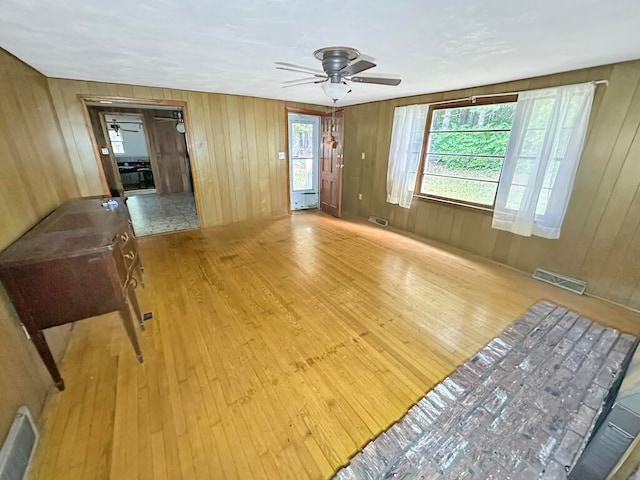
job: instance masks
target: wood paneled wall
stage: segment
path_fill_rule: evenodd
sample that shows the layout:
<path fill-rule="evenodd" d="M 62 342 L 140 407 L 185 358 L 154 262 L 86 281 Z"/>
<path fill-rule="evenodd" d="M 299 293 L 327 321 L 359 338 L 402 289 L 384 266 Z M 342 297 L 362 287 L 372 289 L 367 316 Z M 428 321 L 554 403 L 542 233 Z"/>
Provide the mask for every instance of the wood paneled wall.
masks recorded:
<path fill-rule="evenodd" d="M 278 159 L 278 152 L 286 150 L 286 123 L 285 106 L 313 109 L 324 112 L 324 107 L 309 106 L 259 98 L 148 87 L 57 79 L 48 79 L 51 92 L 65 140 L 77 177 L 82 195 L 98 195 L 106 193 L 98 168 L 85 120 L 79 95 L 115 96 L 139 99 L 143 105 L 146 99 L 182 101 L 187 103 L 186 116 L 195 187 L 199 201 L 199 212 L 203 226 L 214 226 L 252 219 L 277 216 L 288 212 L 286 161 Z"/>
<path fill-rule="evenodd" d="M 588 292 L 640 310 L 640 60 L 553 75 L 471 89 L 370 103 L 345 108 L 345 155 L 343 207 L 346 211 L 361 216 L 377 215 L 389 219 L 392 226 L 477 253 L 526 272 L 541 267 L 588 281 Z M 523 237 L 491 229 L 491 215 L 472 209 L 414 199 L 409 210 L 386 203 L 386 175 L 394 107 L 418 103 L 427 103 L 460 98 L 476 94 L 504 93 L 608 78 L 610 86 L 598 86 L 592 112 L 589 132 L 560 239 L 550 240 L 534 237 Z M 361 152 L 366 153 L 366 160 L 361 160 Z M 360 192 L 364 199 L 357 200 Z"/>
<path fill-rule="evenodd" d="M 46 78 L 0 48 L 0 251 L 6 247 L 63 201 L 79 195 L 79 191 L 50 97 Z M 3 288 L 0 285 L 0 442 L 5 437 L 19 405 L 26 404 L 35 416 L 39 414 L 47 392 L 52 382 L 33 346 L 23 333 L 17 316 Z M 56 358 L 61 358 L 68 339 L 69 326 L 47 331 L 46 335 Z"/>

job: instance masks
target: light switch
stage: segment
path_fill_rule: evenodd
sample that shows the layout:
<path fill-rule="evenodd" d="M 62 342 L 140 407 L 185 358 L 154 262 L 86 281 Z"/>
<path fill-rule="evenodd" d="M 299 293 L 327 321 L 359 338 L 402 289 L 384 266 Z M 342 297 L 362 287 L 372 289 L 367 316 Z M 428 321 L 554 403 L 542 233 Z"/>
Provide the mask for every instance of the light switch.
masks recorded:
<path fill-rule="evenodd" d="M 363 197 L 362 193 L 359 193 L 358 196 L 359 200 L 362 200 L 363 198 Z"/>
<path fill-rule="evenodd" d="M 286 159 L 286 155 L 285 152 L 279 152 L 278 155 L 279 160 L 284 160 Z"/>
<path fill-rule="evenodd" d="M 365 152 L 362 152 L 361 155 L 361 159 L 364 160 L 365 160 L 366 157 Z"/>
<path fill-rule="evenodd" d="M 104 155 L 109 155 L 109 151 L 107 147 L 102 147 L 101 150 L 101 154 Z"/>

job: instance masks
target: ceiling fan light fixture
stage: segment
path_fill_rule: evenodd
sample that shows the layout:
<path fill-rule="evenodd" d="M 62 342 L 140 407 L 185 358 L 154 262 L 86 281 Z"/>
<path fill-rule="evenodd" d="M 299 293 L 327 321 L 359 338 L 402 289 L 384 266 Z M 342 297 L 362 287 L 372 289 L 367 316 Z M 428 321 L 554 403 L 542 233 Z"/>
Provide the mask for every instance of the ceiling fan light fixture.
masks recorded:
<path fill-rule="evenodd" d="M 345 82 L 332 83 L 334 82 L 326 82 L 321 84 L 321 87 L 326 96 L 335 101 L 342 99 L 342 98 L 352 90 Z"/>

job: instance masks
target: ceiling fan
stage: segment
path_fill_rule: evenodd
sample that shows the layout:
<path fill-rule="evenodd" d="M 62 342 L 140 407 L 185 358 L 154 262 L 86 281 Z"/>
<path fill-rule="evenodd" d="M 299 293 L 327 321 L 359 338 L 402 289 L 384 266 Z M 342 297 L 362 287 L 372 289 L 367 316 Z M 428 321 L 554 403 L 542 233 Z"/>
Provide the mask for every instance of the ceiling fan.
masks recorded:
<path fill-rule="evenodd" d="M 398 78 L 355 76 L 376 66 L 376 64 L 364 59 L 358 60 L 361 52 L 349 47 L 325 47 L 314 52 L 314 57 L 322 62 L 322 70 L 297 65 L 283 62 L 276 62 L 277 69 L 314 75 L 313 76 L 297 80 L 282 82 L 284 88 L 307 84 L 320 84 L 325 94 L 335 102 L 342 98 L 352 90 L 348 82 L 365 83 L 392 86 L 398 86 L 402 80 Z"/>
<path fill-rule="evenodd" d="M 136 133 L 140 131 L 140 124 L 139 122 L 135 122 L 119 121 L 115 119 L 113 119 L 111 124 L 109 126 L 110 129 L 115 131 L 117 133 L 120 131 Z M 124 128 L 119 125 L 120 124 L 133 124 L 137 126 L 136 130 Z"/>

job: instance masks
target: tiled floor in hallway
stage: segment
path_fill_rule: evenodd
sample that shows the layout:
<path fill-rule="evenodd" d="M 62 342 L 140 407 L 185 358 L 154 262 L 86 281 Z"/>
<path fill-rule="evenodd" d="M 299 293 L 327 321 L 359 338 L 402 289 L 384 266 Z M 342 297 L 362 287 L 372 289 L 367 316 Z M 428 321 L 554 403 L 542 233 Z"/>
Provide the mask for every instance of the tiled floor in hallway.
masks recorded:
<path fill-rule="evenodd" d="M 141 236 L 193 229 L 197 229 L 199 225 L 193 192 L 182 193 L 161 195 L 153 194 L 136 195 L 129 197 L 127 202 L 136 236 Z"/>

